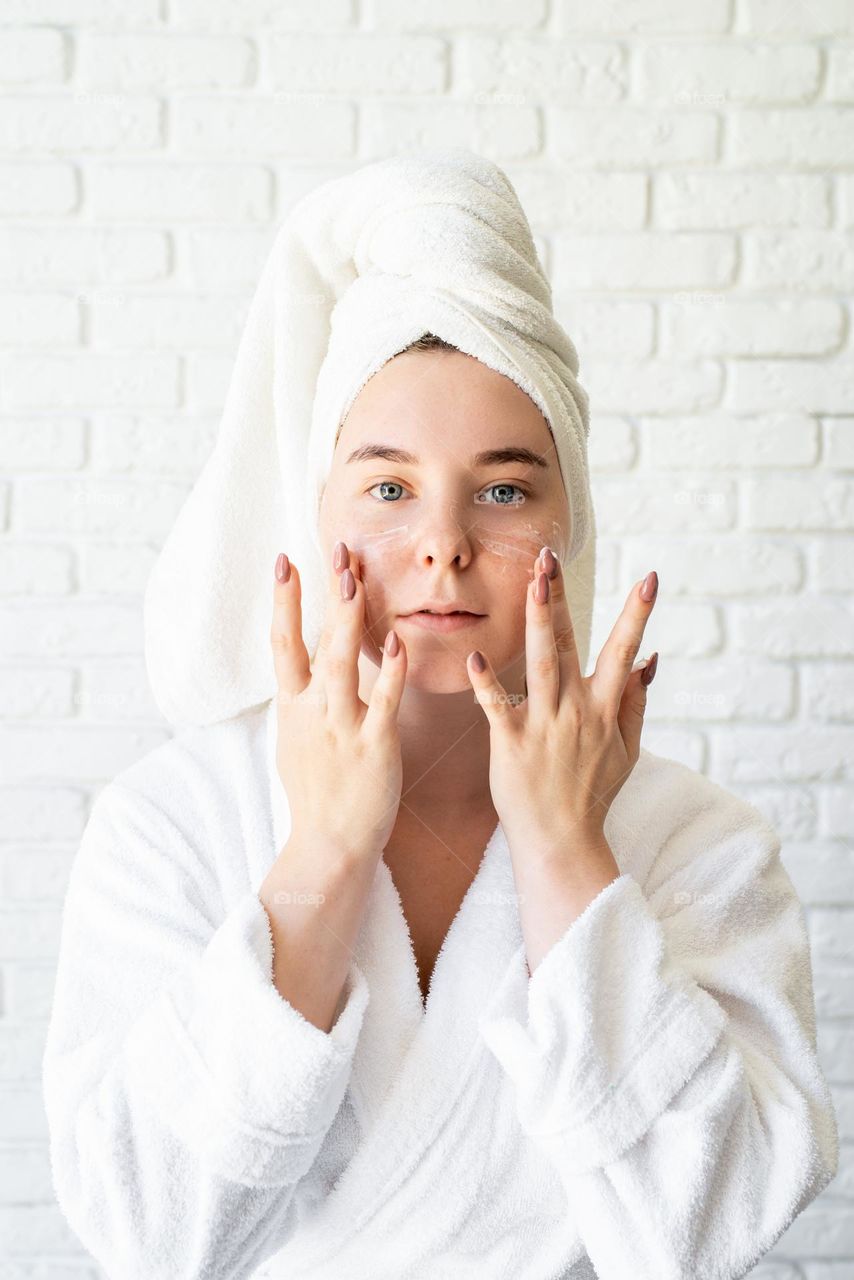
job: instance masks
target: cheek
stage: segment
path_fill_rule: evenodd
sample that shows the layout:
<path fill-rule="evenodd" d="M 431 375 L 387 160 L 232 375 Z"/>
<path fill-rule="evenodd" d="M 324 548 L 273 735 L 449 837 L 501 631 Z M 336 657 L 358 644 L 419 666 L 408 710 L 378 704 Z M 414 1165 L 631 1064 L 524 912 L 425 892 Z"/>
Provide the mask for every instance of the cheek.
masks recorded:
<path fill-rule="evenodd" d="M 524 629 L 527 589 L 534 576 L 536 560 L 543 546 L 550 546 L 560 561 L 564 560 L 568 543 L 566 529 L 548 513 L 528 516 L 523 505 L 517 512 L 494 512 L 490 506 L 481 506 L 476 512 L 470 533 L 481 561 L 483 577 L 498 594 L 508 619 L 513 618 L 516 625 Z"/>
<path fill-rule="evenodd" d="M 411 552 L 415 537 L 415 526 L 409 520 L 402 504 L 389 503 L 384 506 L 367 504 L 360 506 L 358 513 L 350 514 L 349 527 L 352 544 L 359 554 L 361 562 L 365 569 L 365 580 L 381 576 L 385 567 L 390 570 L 398 563 L 404 563 Z"/>
<path fill-rule="evenodd" d="M 548 515 L 526 516 L 524 504 L 513 512 L 494 510 L 494 506 L 482 505 L 476 508 L 470 532 L 472 537 L 502 576 L 517 578 L 521 581 L 530 581 L 533 575 L 535 561 L 543 546 L 549 545 L 560 560 L 564 559 L 568 545 L 567 532 L 559 521 Z"/>
<path fill-rule="evenodd" d="M 344 510 L 335 526 L 335 540 L 340 538 L 359 558 L 361 576 L 365 590 L 367 629 L 379 646 L 385 640 L 386 618 L 400 602 L 395 595 L 396 585 L 405 580 L 411 571 L 414 533 L 398 513 L 366 507 L 357 513 L 352 510 Z"/>

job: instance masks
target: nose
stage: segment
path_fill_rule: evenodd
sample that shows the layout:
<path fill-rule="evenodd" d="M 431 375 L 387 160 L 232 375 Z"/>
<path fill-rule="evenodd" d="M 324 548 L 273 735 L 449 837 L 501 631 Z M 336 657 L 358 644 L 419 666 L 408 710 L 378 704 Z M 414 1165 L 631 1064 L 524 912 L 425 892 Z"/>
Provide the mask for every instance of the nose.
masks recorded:
<path fill-rule="evenodd" d="M 467 565 L 471 559 L 472 549 L 469 522 L 464 518 L 464 514 L 456 504 L 447 504 L 436 510 L 425 512 L 416 540 L 417 557 L 422 564 L 456 564 L 459 568 Z"/>

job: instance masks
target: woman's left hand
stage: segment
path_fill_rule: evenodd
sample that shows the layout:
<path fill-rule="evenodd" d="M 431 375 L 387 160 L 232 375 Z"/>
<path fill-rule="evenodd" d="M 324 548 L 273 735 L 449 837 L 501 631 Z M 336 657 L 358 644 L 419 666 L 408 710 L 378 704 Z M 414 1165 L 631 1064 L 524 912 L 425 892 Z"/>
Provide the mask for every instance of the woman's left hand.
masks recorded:
<path fill-rule="evenodd" d="M 656 597 L 658 581 L 654 571 L 644 581 L 653 588 L 649 602 L 640 595 L 643 582 L 634 585 L 589 678 L 581 675 L 561 565 L 548 548 L 537 559 L 527 593 L 526 622 L 526 666 L 527 698 L 516 706 L 499 681 L 486 655 L 486 669 L 478 674 L 469 655 L 467 667 L 475 693 L 490 723 L 490 788 L 495 809 L 510 841 L 534 842 L 541 851 L 568 849 L 578 840 L 602 842 L 606 812 L 638 761 L 647 692 L 642 676 L 656 671 L 657 653 L 645 670 L 632 671 Z M 538 582 L 541 592 L 547 583 L 550 597 L 541 603 L 537 595 Z"/>

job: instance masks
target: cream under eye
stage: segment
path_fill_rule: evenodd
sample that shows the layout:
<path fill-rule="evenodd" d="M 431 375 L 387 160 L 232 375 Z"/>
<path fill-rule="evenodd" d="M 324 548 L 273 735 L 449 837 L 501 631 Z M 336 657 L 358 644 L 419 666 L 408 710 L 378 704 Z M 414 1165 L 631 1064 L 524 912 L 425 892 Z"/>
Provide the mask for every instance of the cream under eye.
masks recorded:
<path fill-rule="evenodd" d="M 480 491 L 475 500 L 480 505 L 501 505 L 512 506 L 521 505 L 530 495 L 529 491 L 516 483 L 498 482 Z M 495 502 L 488 502 L 480 496 L 484 493 L 488 493 L 494 490 L 515 491 L 517 496 L 503 496 Z M 373 494 L 374 489 L 405 489 L 399 482 L 382 481 L 376 484 L 367 491 L 369 495 Z M 383 497 L 379 497 L 377 501 L 390 505 Z"/>

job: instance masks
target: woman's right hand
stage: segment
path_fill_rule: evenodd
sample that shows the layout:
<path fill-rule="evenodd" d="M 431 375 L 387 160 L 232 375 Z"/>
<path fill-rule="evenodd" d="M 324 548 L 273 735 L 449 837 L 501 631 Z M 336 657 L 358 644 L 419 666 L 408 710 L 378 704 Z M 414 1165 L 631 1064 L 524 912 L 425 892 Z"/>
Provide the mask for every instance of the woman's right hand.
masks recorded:
<path fill-rule="evenodd" d="M 277 686 L 277 770 L 287 795 L 292 821 L 291 837 L 322 849 L 379 860 L 393 830 L 399 808 L 402 784 L 402 761 L 397 718 L 408 666 L 404 644 L 398 636 L 398 653 L 392 657 L 384 644 L 381 668 L 367 704 L 358 696 L 359 676 L 358 663 L 365 626 L 365 589 L 359 575 L 358 556 L 342 543 L 338 566 L 331 566 L 324 627 L 312 668 L 302 635 L 301 586 L 298 569 L 281 555 L 274 576 L 274 604 L 271 639 Z M 352 599 L 346 599 L 342 590 L 349 585 L 355 590 Z M 288 581 L 279 581 L 279 572 L 289 572 Z"/>

